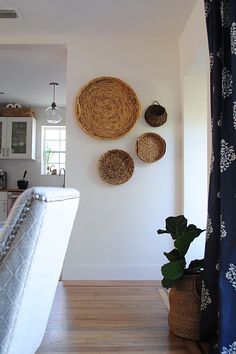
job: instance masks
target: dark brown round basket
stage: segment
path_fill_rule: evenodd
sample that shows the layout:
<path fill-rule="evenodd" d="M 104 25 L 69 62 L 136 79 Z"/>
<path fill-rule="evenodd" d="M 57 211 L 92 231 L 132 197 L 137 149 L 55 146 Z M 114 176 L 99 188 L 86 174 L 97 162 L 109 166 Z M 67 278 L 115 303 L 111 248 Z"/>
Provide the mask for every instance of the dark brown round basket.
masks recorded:
<path fill-rule="evenodd" d="M 152 105 L 149 106 L 145 112 L 145 119 L 150 126 L 157 127 L 163 125 L 167 120 L 167 113 L 164 107 L 160 105 L 157 101 L 154 101 Z"/>
<path fill-rule="evenodd" d="M 130 179 L 133 174 L 134 170 L 134 164 L 133 160 L 130 155 L 126 152 L 122 150 L 117 149 L 113 149 L 108 151 L 100 157 L 98 164 L 98 171 L 102 179 L 106 182 L 110 184 L 117 185 L 122 184 L 126 182 Z"/>
<path fill-rule="evenodd" d="M 200 324 L 200 310 L 201 302 L 200 298 L 201 292 L 202 276 L 200 273 L 195 275 L 186 275 L 179 279 L 176 283 L 170 290 L 169 294 L 170 310 L 168 319 L 170 331 L 178 336 L 192 340 L 199 340 Z"/>

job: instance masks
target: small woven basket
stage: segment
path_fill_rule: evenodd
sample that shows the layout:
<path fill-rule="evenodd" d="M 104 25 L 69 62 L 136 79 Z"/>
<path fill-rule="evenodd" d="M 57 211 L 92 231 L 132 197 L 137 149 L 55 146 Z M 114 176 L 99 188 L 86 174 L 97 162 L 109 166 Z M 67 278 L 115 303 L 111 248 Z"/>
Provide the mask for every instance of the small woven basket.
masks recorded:
<path fill-rule="evenodd" d="M 150 163 L 157 161 L 163 157 L 165 153 L 166 149 L 166 144 L 164 139 L 159 135 L 155 133 L 150 132 L 142 134 L 137 140 L 136 143 L 136 151 L 138 156 L 141 160 L 145 162 Z"/>
<path fill-rule="evenodd" d="M 199 340 L 200 334 L 200 316 L 201 294 L 202 274 L 196 274 L 194 275 L 185 275 L 180 279 L 177 282 L 170 290 L 169 294 L 170 310 L 168 319 L 170 331 L 178 336 L 188 339 L 193 340 Z"/>
<path fill-rule="evenodd" d="M 12 108 L 0 107 L 0 116 L 3 117 L 33 117 L 34 115 L 34 114 L 31 108 Z"/>
<path fill-rule="evenodd" d="M 154 101 L 152 105 L 149 106 L 145 112 L 145 119 L 150 126 L 157 127 L 163 125 L 167 120 L 167 113 L 164 107 L 159 104 L 158 101 Z"/>

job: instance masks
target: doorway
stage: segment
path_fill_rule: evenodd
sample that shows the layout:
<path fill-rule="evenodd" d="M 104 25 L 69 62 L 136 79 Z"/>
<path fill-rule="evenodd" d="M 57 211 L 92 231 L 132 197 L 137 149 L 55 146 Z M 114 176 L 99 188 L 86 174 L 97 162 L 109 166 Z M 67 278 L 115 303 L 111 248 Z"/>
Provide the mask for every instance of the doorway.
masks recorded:
<path fill-rule="evenodd" d="M 56 105 L 61 108 L 63 115 L 63 120 L 56 126 L 66 126 L 66 68 L 67 52 L 65 46 L 61 45 L 0 45 L 1 56 L 0 69 L 1 74 L 0 101 L 0 106 L 5 106 L 8 104 L 18 104 L 24 107 L 31 108 L 36 122 L 36 157 L 34 160 L 28 159 L 19 159 L 15 160 L 9 159 L 1 159 L 0 164 L 0 169 L 7 171 L 8 183 L 8 188 L 17 188 L 16 181 L 22 177 L 26 169 L 27 171 L 27 178 L 29 182 L 29 186 L 63 186 L 64 177 L 59 175 L 59 171 L 53 174 L 42 174 L 42 156 L 44 156 L 42 149 L 42 127 L 52 125 L 46 121 L 45 114 L 45 109 L 51 105 L 53 97 L 50 82 L 59 82 L 56 93 Z M 65 151 L 63 157 L 65 157 Z"/>

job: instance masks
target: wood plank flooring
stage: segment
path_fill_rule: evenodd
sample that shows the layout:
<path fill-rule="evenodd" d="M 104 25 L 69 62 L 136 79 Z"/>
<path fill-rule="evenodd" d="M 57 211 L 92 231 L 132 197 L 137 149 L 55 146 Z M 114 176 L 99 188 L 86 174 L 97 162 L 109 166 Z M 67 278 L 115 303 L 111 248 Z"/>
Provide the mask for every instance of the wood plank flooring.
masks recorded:
<path fill-rule="evenodd" d="M 107 354 L 111 353 L 130 354 L 201 354 L 205 353 L 204 347 L 197 343 L 185 340 L 169 333 L 167 321 L 168 309 L 168 295 L 158 282 L 153 281 L 115 282 L 104 282 L 60 282 L 58 286 L 53 307 L 51 313 L 44 339 L 36 354 L 64 353 L 69 354 Z"/>

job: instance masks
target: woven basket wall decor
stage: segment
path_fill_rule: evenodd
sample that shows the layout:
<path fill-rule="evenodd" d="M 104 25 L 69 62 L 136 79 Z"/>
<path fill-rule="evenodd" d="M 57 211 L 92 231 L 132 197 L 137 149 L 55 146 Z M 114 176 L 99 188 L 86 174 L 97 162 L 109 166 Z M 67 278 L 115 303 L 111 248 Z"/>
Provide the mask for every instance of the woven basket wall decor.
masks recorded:
<path fill-rule="evenodd" d="M 14 108 L 0 107 L 0 116 L 5 117 L 33 117 L 34 115 L 34 114 L 31 108 Z"/>
<path fill-rule="evenodd" d="M 152 105 L 149 106 L 145 112 L 145 119 L 150 126 L 157 127 L 163 125 L 167 120 L 167 113 L 164 107 L 159 104 L 158 101 L 154 101 Z"/>
<path fill-rule="evenodd" d="M 76 98 L 75 111 L 76 117 L 82 129 L 88 134 L 93 137 L 105 140 L 112 140 L 120 138 L 129 132 L 134 126 L 137 120 L 140 116 L 141 107 L 136 94 L 130 86 L 120 79 L 112 77 L 99 77 L 89 82 L 81 89 Z"/>
<path fill-rule="evenodd" d="M 130 179 L 133 173 L 134 169 L 134 164 L 133 160 L 130 155 L 126 152 L 122 150 L 115 149 L 108 151 L 100 157 L 98 164 L 98 171 L 102 179 L 106 182 L 110 184 L 116 185 L 124 183 Z"/>
<path fill-rule="evenodd" d="M 201 297 L 202 274 L 194 275 L 186 275 L 179 279 L 176 283 L 170 290 L 169 294 L 170 310 L 168 319 L 170 330 L 173 333 L 181 337 L 193 340 L 199 340 L 200 334 L 200 310 L 201 302 L 200 295 Z"/>
<path fill-rule="evenodd" d="M 145 162 L 151 163 L 157 161 L 162 158 L 165 153 L 166 149 L 166 144 L 164 139 L 159 135 L 155 133 L 144 133 L 137 139 L 136 146 L 137 156 L 138 154 L 139 158 Z"/>

